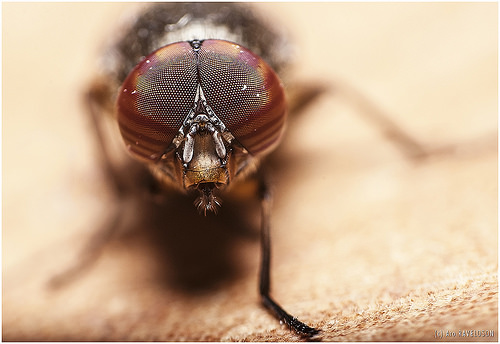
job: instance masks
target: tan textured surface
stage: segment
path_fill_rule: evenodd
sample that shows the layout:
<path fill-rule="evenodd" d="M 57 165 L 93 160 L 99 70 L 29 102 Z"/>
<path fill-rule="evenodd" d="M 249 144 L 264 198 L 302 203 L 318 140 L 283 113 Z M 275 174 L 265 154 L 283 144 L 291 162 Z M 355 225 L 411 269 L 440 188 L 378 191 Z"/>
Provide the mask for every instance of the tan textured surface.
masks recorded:
<path fill-rule="evenodd" d="M 397 150 L 357 114 L 357 107 L 330 93 L 321 98 L 291 127 L 282 149 L 286 168 L 275 175 L 276 198 L 273 216 L 273 295 L 293 314 L 324 331 L 324 340 L 436 340 L 435 334 L 456 334 L 443 340 L 488 340 L 484 337 L 459 337 L 463 330 L 494 330 L 494 339 L 498 340 L 497 221 L 497 4 L 421 4 L 264 4 L 258 6 L 290 29 L 302 54 L 294 80 L 349 83 L 430 146 L 453 142 L 461 145 L 456 154 L 435 157 L 419 164 L 403 159 Z M 188 202 L 173 205 L 164 215 L 165 231 L 149 229 L 148 221 L 142 221 L 124 236 L 110 243 L 96 265 L 61 291 L 51 292 L 44 287 L 48 278 L 68 266 L 89 235 L 96 229 L 114 201 L 105 190 L 93 157 L 93 146 L 78 96 L 82 85 L 90 76 L 92 62 L 102 40 L 125 4 L 3 4 L 3 340 L 201 340 L 292 341 L 298 339 L 260 307 L 257 296 L 258 238 L 254 230 L 244 228 L 253 220 L 227 211 L 217 218 L 207 218 L 205 228 L 192 228 L 199 219 Z"/>

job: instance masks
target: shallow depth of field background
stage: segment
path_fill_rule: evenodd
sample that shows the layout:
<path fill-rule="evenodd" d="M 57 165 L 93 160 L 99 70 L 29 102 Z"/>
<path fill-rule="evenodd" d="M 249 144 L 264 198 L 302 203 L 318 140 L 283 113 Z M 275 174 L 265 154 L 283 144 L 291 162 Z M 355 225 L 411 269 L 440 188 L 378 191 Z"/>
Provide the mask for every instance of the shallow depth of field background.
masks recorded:
<path fill-rule="evenodd" d="M 276 195 L 272 221 L 273 247 L 272 292 L 290 313 L 323 330 L 325 340 L 435 340 L 440 330 L 494 330 L 498 329 L 497 106 L 497 3 L 314 3 L 265 3 L 254 5 L 278 25 L 286 27 L 297 48 L 297 61 L 287 80 L 294 83 L 331 85 L 331 90 L 308 107 L 290 127 L 281 149 L 287 167 L 274 176 Z M 98 262 L 67 287 L 57 291 L 46 289 L 46 280 L 72 263 L 92 232 L 100 226 L 113 202 L 96 164 L 94 144 L 80 95 L 92 75 L 100 47 L 111 35 L 121 14 L 137 5 L 114 3 L 3 3 L 2 200 L 3 340 L 203 340 L 292 341 L 298 339 L 259 305 L 257 282 L 259 251 L 257 231 L 244 231 L 237 222 L 225 229 L 189 228 L 187 218 L 168 217 L 165 245 L 158 245 L 140 226 L 109 244 Z M 452 143 L 454 153 L 438 155 L 417 163 L 406 158 L 373 124 L 363 118 L 358 105 L 338 95 L 347 84 L 431 149 Z M 454 338 L 450 340 L 482 340 L 488 337 Z M 195 214 L 189 201 L 183 214 Z M 209 228 L 219 220 L 208 217 Z"/>

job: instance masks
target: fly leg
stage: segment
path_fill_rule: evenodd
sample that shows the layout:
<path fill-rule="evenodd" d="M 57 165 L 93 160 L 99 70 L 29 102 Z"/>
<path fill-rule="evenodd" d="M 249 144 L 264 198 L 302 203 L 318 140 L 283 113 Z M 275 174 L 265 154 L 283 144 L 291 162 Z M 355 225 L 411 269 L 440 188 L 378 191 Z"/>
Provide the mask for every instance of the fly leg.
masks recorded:
<path fill-rule="evenodd" d="M 404 159 L 418 163 L 432 157 L 460 154 L 474 154 L 475 148 L 489 150 L 497 148 L 497 131 L 459 143 L 445 143 L 437 144 L 425 142 L 413 136 L 409 130 L 395 120 L 372 100 L 354 87 L 340 80 L 333 83 L 323 83 L 319 82 L 313 83 L 302 82 L 289 88 L 288 92 L 290 101 L 289 109 L 290 113 L 289 121 L 293 121 L 304 113 L 308 106 L 313 104 L 322 96 L 328 94 L 341 98 L 356 109 L 356 112 L 368 122 L 399 150 Z"/>
<path fill-rule="evenodd" d="M 82 249 L 75 263 L 64 271 L 52 277 L 49 281 L 49 287 L 54 288 L 62 287 L 80 275 L 98 259 L 105 245 L 122 225 L 124 211 L 125 213 L 127 204 L 125 195 L 126 191 L 126 183 L 117 172 L 117 168 L 113 164 L 105 139 L 103 117 L 107 115 L 106 110 L 109 106 L 106 103 L 110 98 L 105 87 L 99 83 L 95 83 L 85 95 L 84 101 L 89 115 L 95 139 L 98 145 L 96 152 L 99 162 L 104 172 L 107 185 L 111 187 L 111 191 L 116 195 L 117 199 L 109 209 L 108 216 L 104 221 L 101 226 L 88 240 Z"/>
<path fill-rule="evenodd" d="M 124 195 L 126 188 L 126 183 L 118 172 L 116 167 L 113 163 L 113 157 L 110 151 L 110 145 L 106 142 L 105 123 L 107 119 L 112 118 L 113 104 L 112 99 L 114 99 L 112 93 L 105 84 L 97 80 L 91 86 L 85 96 L 84 100 L 91 123 L 95 140 L 98 146 L 96 152 L 98 163 L 104 172 L 107 183 L 115 194 L 118 196 Z"/>
<path fill-rule="evenodd" d="M 402 126 L 398 124 L 366 97 L 354 88 L 343 82 L 338 82 L 335 88 L 338 95 L 345 98 L 349 102 L 357 107 L 360 115 L 377 127 L 388 140 L 393 142 L 397 148 L 401 151 L 402 155 L 411 160 L 417 161 L 427 157 L 431 154 L 430 150 L 422 143 L 416 139 L 406 130 Z"/>
<path fill-rule="evenodd" d="M 260 280 L 259 290 L 263 305 L 269 310 L 281 321 L 282 321 L 297 333 L 302 336 L 310 338 L 318 334 L 320 331 L 303 323 L 285 311 L 270 295 L 270 251 L 271 247 L 270 234 L 270 215 L 272 203 L 272 193 L 264 182 L 262 182 L 259 190 L 261 202 L 261 209 L 262 213 L 261 218 L 261 257 Z"/>
<path fill-rule="evenodd" d="M 102 252 L 102 250 L 107 242 L 109 242 L 116 230 L 120 225 L 121 212 L 118 207 L 113 210 L 111 216 L 105 220 L 101 228 L 94 233 L 83 248 L 73 265 L 52 277 L 49 281 L 49 287 L 55 289 L 62 287 L 72 281 L 79 276 L 96 261 Z"/>
<path fill-rule="evenodd" d="M 418 160 L 428 157 L 432 152 L 422 143 L 416 139 L 406 130 L 400 125 L 393 120 L 364 95 L 353 87 L 342 81 L 338 81 L 333 84 L 329 83 L 311 83 L 303 82 L 297 85 L 292 85 L 289 90 L 291 121 L 295 117 L 300 116 L 309 105 L 313 104 L 323 95 L 330 94 L 345 99 L 349 104 L 353 104 L 358 110 L 358 112 L 365 120 L 370 122 L 375 127 L 390 141 L 398 148 L 404 157 L 410 160 Z"/>
<path fill-rule="evenodd" d="M 390 141 L 397 147 L 405 158 L 411 161 L 420 162 L 432 157 L 441 156 L 449 156 L 459 154 L 477 154 L 475 148 L 483 150 L 489 150 L 496 149 L 497 145 L 497 135 L 496 131 L 490 133 L 467 141 L 456 143 L 439 143 L 425 142 L 415 137 L 405 128 L 392 119 L 390 115 L 386 113 L 367 97 L 353 87 L 343 82 L 338 82 L 334 87 L 335 92 L 357 108 L 359 114 L 366 120 L 370 122 Z"/>

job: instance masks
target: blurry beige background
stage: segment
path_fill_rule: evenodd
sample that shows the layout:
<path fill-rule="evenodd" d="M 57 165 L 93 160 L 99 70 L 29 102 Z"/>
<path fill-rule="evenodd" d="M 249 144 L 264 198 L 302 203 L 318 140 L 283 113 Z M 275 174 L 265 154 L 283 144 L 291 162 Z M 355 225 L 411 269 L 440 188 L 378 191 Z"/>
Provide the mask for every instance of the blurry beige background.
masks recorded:
<path fill-rule="evenodd" d="M 275 176 L 276 199 L 273 214 L 273 296 L 298 318 L 323 330 L 324 340 L 498 340 L 497 105 L 497 3 L 352 3 L 272 3 L 255 5 L 266 15 L 289 30 L 300 55 L 289 81 L 333 85 L 333 91 L 317 99 L 290 128 L 281 150 L 290 167 Z M 93 137 L 81 103 L 81 91 L 92 75 L 101 44 L 110 36 L 121 14 L 135 4 L 105 3 L 3 3 L 3 152 L 3 254 L 3 340 L 201 340 L 292 341 L 298 338 L 258 305 L 257 276 L 259 257 L 258 235 L 239 234 L 240 223 L 223 230 L 183 228 L 183 219 L 172 220 L 179 228 L 170 228 L 164 245 L 153 245 L 154 236 L 142 234 L 141 227 L 107 246 L 101 260 L 64 289 L 53 291 L 46 289 L 46 280 L 72 263 L 86 240 L 99 226 L 113 200 L 102 181 L 102 174 L 96 164 Z M 417 162 L 404 158 L 373 124 L 363 119 L 360 108 L 335 92 L 348 84 L 430 148 L 456 143 L 452 152 Z M 458 336 L 464 330 L 494 330 L 494 338 Z M 179 287 L 168 276 L 184 275 Z M 434 338 L 449 331 L 456 337 Z M 190 277 L 198 287 L 187 288 Z"/>

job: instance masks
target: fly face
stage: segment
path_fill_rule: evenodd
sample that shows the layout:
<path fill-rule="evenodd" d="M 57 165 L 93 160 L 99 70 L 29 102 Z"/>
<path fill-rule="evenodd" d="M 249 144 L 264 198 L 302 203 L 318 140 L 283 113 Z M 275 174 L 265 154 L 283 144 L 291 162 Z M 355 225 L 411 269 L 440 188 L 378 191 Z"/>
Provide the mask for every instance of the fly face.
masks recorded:
<path fill-rule="evenodd" d="M 281 138 L 286 118 L 286 105 L 283 87 L 276 73 L 263 59 L 239 44 L 223 40 L 210 39 L 173 43 L 159 49 L 144 58 L 132 71 L 125 80 L 118 94 L 117 105 L 117 118 L 122 136 L 130 153 L 147 164 L 162 181 L 176 185 L 183 189 L 198 189 L 201 195 L 196 202 L 200 211 L 215 211 L 220 203 L 213 194 L 214 188 L 224 188 L 251 170 L 257 160 L 276 146 Z"/>

